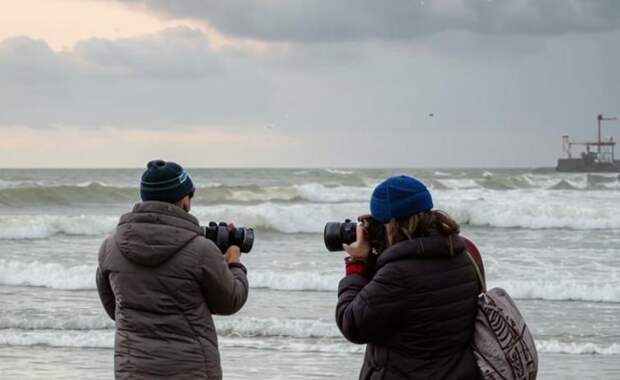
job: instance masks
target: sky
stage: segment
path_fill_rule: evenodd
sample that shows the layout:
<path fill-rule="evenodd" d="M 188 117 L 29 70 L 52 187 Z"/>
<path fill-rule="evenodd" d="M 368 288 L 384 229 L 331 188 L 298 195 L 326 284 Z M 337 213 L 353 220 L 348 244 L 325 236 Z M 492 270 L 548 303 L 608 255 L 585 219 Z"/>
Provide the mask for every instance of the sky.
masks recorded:
<path fill-rule="evenodd" d="M 551 167 L 562 154 L 562 134 L 580 141 L 595 139 L 596 115 L 620 116 L 620 0 L 329 0 L 121 0 L 1 0 L 0 5 L 0 167 L 142 167 L 149 159 L 160 158 L 196 167 Z M 606 124 L 603 134 L 620 138 L 620 122 Z"/>

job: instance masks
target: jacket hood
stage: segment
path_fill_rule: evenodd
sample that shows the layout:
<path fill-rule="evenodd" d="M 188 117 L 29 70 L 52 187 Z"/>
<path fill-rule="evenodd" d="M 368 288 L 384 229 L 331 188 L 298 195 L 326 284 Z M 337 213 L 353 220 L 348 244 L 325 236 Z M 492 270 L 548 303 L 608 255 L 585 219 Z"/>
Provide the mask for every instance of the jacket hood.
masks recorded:
<path fill-rule="evenodd" d="M 137 264 L 145 266 L 156 266 L 161 264 L 183 249 L 190 241 L 202 234 L 197 219 L 177 206 L 167 203 L 155 201 L 146 201 L 135 205 L 132 211 L 124 215 L 120 219 L 114 238 L 121 253 L 129 260 Z"/>
<path fill-rule="evenodd" d="M 400 242 L 391 247 L 382 253 L 377 259 L 377 267 L 382 266 L 389 262 L 408 259 L 438 258 L 443 257 L 447 258 L 455 256 L 464 252 L 466 248 L 464 240 L 459 235 L 453 235 L 448 237 L 442 236 L 437 232 L 430 236 L 417 238 Z"/>

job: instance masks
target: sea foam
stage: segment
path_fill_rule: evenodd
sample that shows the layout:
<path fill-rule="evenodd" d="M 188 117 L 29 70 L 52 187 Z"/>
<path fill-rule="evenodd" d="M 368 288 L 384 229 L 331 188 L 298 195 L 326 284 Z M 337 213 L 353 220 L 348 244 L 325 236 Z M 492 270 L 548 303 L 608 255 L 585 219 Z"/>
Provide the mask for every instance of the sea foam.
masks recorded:
<path fill-rule="evenodd" d="M 37 346 L 87 348 L 99 348 L 112 349 L 114 345 L 114 330 L 34 330 L 0 329 L 0 345 L 9 346 Z M 279 351 L 312 352 L 339 352 L 362 353 L 364 348 L 363 346 L 351 344 L 336 336 L 322 337 L 315 339 L 292 339 L 279 336 L 269 337 L 260 334 L 250 337 L 225 335 L 220 338 L 220 342 L 223 348 L 231 346 L 274 350 Z M 606 345 L 589 342 L 563 342 L 555 340 L 536 340 L 537 349 L 539 353 L 558 353 L 578 355 L 620 355 L 620 345 L 616 343 Z"/>
<path fill-rule="evenodd" d="M 96 265 L 64 266 L 56 263 L 28 262 L 13 261 L 0 259 L 0 285 L 44 287 L 56 289 L 71 290 L 91 290 L 96 288 L 94 277 Z M 615 303 L 620 301 L 620 291 L 617 286 L 612 283 L 580 281 L 548 278 L 543 281 L 514 280 L 508 279 L 496 281 L 490 280 L 489 287 L 499 286 L 507 290 L 514 299 L 539 299 L 565 301 L 605 302 Z M 320 291 L 335 292 L 339 281 L 343 275 L 339 273 L 322 273 L 310 271 L 291 271 L 251 270 L 248 275 L 249 283 L 252 288 L 261 288 L 286 291 Z"/>
<path fill-rule="evenodd" d="M 0 216 L 0 239 L 16 240 L 29 239 L 44 239 L 58 234 L 71 235 L 102 235 L 111 232 L 118 221 L 118 217 L 114 217 L 99 215 L 6 215 Z"/>

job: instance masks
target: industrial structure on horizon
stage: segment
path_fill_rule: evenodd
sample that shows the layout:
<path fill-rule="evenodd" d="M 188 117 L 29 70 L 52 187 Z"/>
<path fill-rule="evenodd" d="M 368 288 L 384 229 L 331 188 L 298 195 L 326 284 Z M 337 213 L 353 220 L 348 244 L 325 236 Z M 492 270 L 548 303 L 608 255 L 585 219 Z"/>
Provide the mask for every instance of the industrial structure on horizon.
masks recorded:
<path fill-rule="evenodd" d="M 613 137 L 604 140 L 601 135 L 602 122 L 607 121 L 615 121 L 619 119 L 615 117 L 604 117 L 600 113 L 597 117 L 598 133 L 598 140 L 595 142 L 574 142 L 570 141 L 569 136 L 562 136 L 563 146 L 563 150 L 567 157 L 558 159 L 556 170 L 560 172 L 620 172 L 620 160 L 615 160 L 615 147 L 616 143 Z M 584 146 L 586 151 L 581 151 L 578 157 L 573 157 L 572 148 L 575 146 Z"/>

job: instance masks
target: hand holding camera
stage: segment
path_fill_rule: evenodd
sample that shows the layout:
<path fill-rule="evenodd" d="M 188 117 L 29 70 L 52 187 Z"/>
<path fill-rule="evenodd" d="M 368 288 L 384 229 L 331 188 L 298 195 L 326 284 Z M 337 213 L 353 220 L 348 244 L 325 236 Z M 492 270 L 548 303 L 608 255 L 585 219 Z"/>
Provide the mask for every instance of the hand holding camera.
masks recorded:
<path fill-rule="evenodd" d="M 370 243 L 367 236 L 368 232 L 362 222 L 356 225 L 356 240 L 350 244 L 343 243 L 343 247 L 346 252 L 353 260 L 358 261 L 366 261 L 371 250 Z"/>
<path fill-rule="evenodd" d="M 231 245 L 226 251 L 224 254 L 224 258 L 227 263 L 229 264 L 234 263 L 238 263 L 240 262 L 241 250 L 238 246 L 234 245 Z"/>

